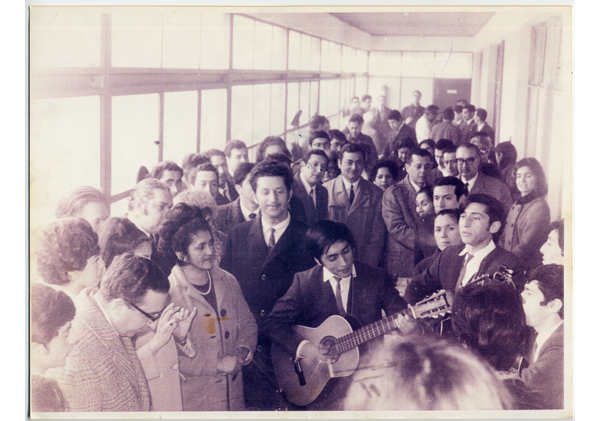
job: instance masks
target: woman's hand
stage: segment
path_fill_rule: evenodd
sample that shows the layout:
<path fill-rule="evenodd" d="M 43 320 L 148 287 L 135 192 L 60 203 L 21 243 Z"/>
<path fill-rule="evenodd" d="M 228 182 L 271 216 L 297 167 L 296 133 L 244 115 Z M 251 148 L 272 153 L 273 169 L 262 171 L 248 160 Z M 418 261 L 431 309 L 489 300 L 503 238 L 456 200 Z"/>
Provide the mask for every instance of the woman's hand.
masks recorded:
<path fill-rule="evenodd" d="M 179 322 L 177 315 L 180 309 L 180 308 L 171 303 L 165 309 L 162 313 L 159 319 L 151 324 L 156 326 L 156 331 L 154 337 L 147 343 L 153 355 L 154 355 L 168 342 Z"/>
<path fill-rule="evenodd" d="M 176 340 L 181 343 L 186 339 L 192 321 L 197 313 L 197 309 L 195 306 L 191 312 L 188 309 L 182 308 L 176 314 L 177 320 L 178 318 L 178 323 L 173 332 L 173 334 Z"/>

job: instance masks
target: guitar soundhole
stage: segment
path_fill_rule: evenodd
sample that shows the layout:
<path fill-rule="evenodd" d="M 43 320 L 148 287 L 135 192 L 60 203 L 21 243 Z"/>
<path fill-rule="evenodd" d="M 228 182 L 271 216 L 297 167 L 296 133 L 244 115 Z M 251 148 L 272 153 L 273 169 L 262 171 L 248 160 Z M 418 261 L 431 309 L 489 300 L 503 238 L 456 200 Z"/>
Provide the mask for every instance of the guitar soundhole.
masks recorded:
<path fill-rule="evenodd" d="M 339 355 L 336 350 L 335 343 L 336 338 L 329 336 L 325 336 L 321 341 L 319 345 L 319 353 L 327 359 L 331 361 L 331 363 L 335 363 L 339 359 Z"/>

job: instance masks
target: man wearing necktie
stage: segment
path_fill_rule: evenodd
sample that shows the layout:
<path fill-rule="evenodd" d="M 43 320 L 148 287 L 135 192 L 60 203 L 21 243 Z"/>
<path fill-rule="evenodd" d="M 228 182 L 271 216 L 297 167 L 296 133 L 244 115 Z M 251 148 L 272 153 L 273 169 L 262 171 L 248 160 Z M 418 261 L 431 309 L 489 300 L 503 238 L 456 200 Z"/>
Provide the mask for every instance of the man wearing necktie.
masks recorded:
<path fill-rule="evenodd" d="M 353 236 L 347 226 L 342 223 L 326 220 L 314 223 L 306 233 L 305 242 L 306 249 L 317 264 L 312 269 L 296 274 L 292 285 L 287 292 L 276 304 L 265 322 L 265 327 L 272 341 L 278 343 L 292 355 L 301 358 L 316 350 L 317 345 L 301 340 L 290 327 L 297 324 L 313 328 L 320 326 L 327 318 L 333 315 L 350 316 L 364 326 L 382 319 L 382 309 L 388 315 L 396 313 L 406 308 L 406 303 L 400 296 L 388 274 L 384 270 L 367 265 L 357 260 L 357 253 Z M 326 388 L 310 409 L 318 409 L 323 406 L 330 410 L 335 410 L 337 401 L 342 395 L 349 377 L 342 380 L 331 389 Z M 403 319 L 401 326 L 403 332 L 409 332 L 415 324 Z"/>
<path fill-rule="evenodd" d="M 292 189 L 295 196 L 299 199 L 303 206 L 304 212 L 300 219 L 310 225 L 317 221 L 323 220 L 327 218 L 327 190 L 321 183 L 324 175 L 327 170 L 329 159 L 324 151 L 320 149 L 310 149 L 303 157 L 300 163 L 301 167 L 299 172 L 294 177 L 294 181 Z"/>
<path fill-rule="evenodd" d="M 503 264 L 512 271 L 512 279 L 520 293 L 523 289 L 525 278 L 524 273 L 525 267 L 524 262 L 514 254 L 496 246 L 495 242 L 501 232 L 505 217 L 502 205 L 496 198 L 482 194 L 474 194 L 468 196 L 460 208 L 459 228 L 461 239 L 464 245 L 451 246 L 442 251 L 427 270 L 413 279 L 406 289 L 404 298 L 409 304 L 414 304 L 433 292 L 443 289 L 451 293 L 460 289 L 474 280 L 486 275 L 493 276 Z"/>

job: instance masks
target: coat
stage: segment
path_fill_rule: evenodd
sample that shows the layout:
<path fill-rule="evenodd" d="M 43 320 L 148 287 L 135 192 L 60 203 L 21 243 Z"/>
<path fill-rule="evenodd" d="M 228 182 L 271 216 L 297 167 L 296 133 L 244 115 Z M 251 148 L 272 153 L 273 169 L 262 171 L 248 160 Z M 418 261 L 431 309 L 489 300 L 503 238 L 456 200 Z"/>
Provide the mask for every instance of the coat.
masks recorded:
<path fill-rule="evenodd" d="M 304 211 L 304 216 L 300 220 L 310 225 L 315 222 L 327 219 L 327 190 L 320 183 L 314 186 L 316 197 L 316 208 L 312 197 L 308 194 L 298 172 L 294 178 L 293 187 L 292 185 L 293 196 L 297 197 L 302 203 Z"/>
<path fill-rule="evenodd" d="M 216 229 L 226 234 L 235 226 L 245 222 L 245 219 L 240 206 L 240 199 L 239 197 L 230 203 L 217 207 L 217 214 L 214 220 L 214 225 Z M 258 215 L 258 208 L 257 213 Z"/>
<path fill-rule="evenodd" d="M 458 127 L 460 134 L 460 143 L 463 144 L 469 143 L 472 135 L 477 132 L 477 124 L 472 119 L 469 124 L 463 120 Z"/>
<path fill-rule="evenodd" d="M 478 131 L 486 133 L 490 138 L 492 142 L 492 145 L 494 145 L 495 141 L 495 133 L 493 128 L 486 122 L 484 122 L 484 125 L 481 130 L 476 130 Z"/>
<path fill-rule="evenodd" d="M 404 298 L 409 304 L 413 305 L 433 293 L 442 289 L 447 291 L 454 292 L 456 287 L 461 270 L 465 257 L 458 254 L 466 247 L 463 245 L 457 245 L 448 247 L 438 255 L 429 268 L 419 275 L 414 278 L 407 287 L 405 293 Z M 522 260 L 513 254 L 498 246 L 483 259 L 475 277 L 476 278 L 486 274 L 493 275 L 500 267 L 503 264 L 513 271 L 512 279 L 520 293 L 523 290 L 525 282 L 525 266 Z"/>
<path fill-rule="evenodd" d="M 304 248 L 304 236 L 308 227 L 305 223 L 291 218 L 289 225 L 277 242 L 274 248 L 269 252 L 264 238 L 261 218 L 257 217 L 253 220 L 245 222 L 233 228 L 229 233 L 224 255 L 221 261 L 221 268 L 231 273 L 238 281 L 245 299 L 261 330 L 262 322 L 269 313 L 278 299 L 285 294 L 291 285 L 295 273 L 303 271 L 315 265 L 314 260 L 308 256 Z"/>
<path fill-rule="evenodd" d="M 523 259 L 529 269 L 542 265 L 542 256 L 540 249 L 546 241 L 549 232 L 550 220 L 550 209 L 544 197 L 532 198 L 523 197 L 513 204 L 506 219 L 506 223 L 502 235 L 500 236 L 499 245 Z"/>
<path fill-rule="evenodd" d="M 56 379 L 63 393 L 68 412 L 105 412 L 150 411 L 150 400 L 149 391 L 142 367 L 135 351 L 131 338 L 118 336 L 113 327 L 106 318 L 93 297 L 99 291 L 94 288 L 87 288 L 81 292 L 75 300 L 77 312 L 71 328 L 71 334 L 74 339 L 74 347 L 68 355 L 64 367 L 56 370 Z"/>
<path fill-rule="evenodd" d="M 380 188 L 360 177 L 354 201 L 350 206 L 348 195 L 343 180 L 343 174 L 323 185 L 328 190 L 328 219 L 346 224 L 352 233 L 356 244 L 357 258 L 372 266 L 378 266 L 382 258 L 385 238 L 385 227 L 381 211 L 383 192 Z"/>
<path fill-rule="evenodd" d="M 474 185 L 469 187 L 469 194 L 486 194 L 499 200 L 502 204 L 506 215 L 511 207 L 512 205 L 512 198 L 508 186 L 498 179 L 485 175 L 480 171 L 478 174 L 477 179 Z"/>
<path fill-rule="evenodd" d="M 443 121 L 443 122 L 434 126 L 431 131 L 431 138 L 436 142 L 441 139 L 447 139 L 452 141 L 456 145 L 458 145 L 460 141 L 460 133 L 458 128 L 448 121 Z"/>
<path fill-rule="evenodd" d="M 175 266 L 169 278 L 171 299 L 178 306 L 192 310 L 196 307 L 198 312 L 190 327 L 188 337 L 195 345 L 198 354 L 193 359 L 181 357 L 179 361 L 180 371 L 184 379 L 182 383 L 183 411 L 212 411 L 245 410 L 242 375 L 241 371 L 235 376 L 223 376 L 217 372 L 217 358 L 231 353 L 238 347 L 245 347 L 250 351 L 245 363 L 250 362 L 256 348 L 257 334 L 257 326 L 235 278 L 230 274 L 217 267 L 210 269 L 218 309 L 213 309 L 199 292 L 186 278 L 180 266 Z"/>
<path fill-rule="evenodd" d="M 414 251 L 418 216 L 416 212 L 416 200 L 417 192 L 411 184 L 408 175 L 403 180 L 388 188 L 383 195 L 382 213 L 388 235 L 386 240 L 384 264 L 387 271 L 394 276 L 411 277 L 415 266 L 414 257 Z"/>
<path fill-rule="evenodd" d="M 387 141 L 382 152 L 385 158 L 390 159 L 397 159 L 395 144 L 396 142 L 408 137 L 409 138 L 413 139 L 414 143 L 417 144 L 417 138 L 415 130 L 410 126 L 403 123 L 398 130 L 399 131 L 394 132 L 390 131 L 387 137 Z"/>

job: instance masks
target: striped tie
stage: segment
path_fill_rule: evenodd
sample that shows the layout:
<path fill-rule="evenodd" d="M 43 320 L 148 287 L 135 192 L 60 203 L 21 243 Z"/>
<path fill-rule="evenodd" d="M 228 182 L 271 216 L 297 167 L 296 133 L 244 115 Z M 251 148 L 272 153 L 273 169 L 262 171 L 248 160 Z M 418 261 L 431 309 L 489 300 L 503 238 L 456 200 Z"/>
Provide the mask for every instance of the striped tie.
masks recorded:
<path fill-rule="evenodd" d="M 275 238 L 275 229 L 273 228 L 271 228 L 271 234 L 269 239 L 268 248 L 270 253 L 273 248 L 274 248 L 276 243 Z"/>

